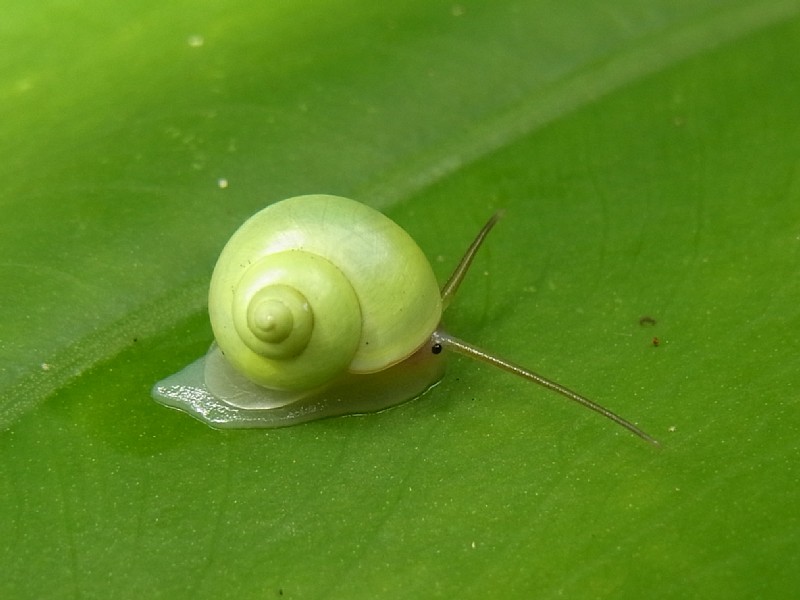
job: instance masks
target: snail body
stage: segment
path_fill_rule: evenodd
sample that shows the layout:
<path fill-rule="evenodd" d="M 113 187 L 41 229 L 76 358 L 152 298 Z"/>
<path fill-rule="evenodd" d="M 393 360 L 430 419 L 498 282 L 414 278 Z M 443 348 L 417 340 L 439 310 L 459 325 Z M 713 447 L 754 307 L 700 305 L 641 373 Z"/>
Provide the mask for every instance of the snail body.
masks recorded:
<path fill-rule="evenodd" d="M 313 195 L 291 198 L 269 206 L 249 218 L 226 243 L 213 271 L 209 291 L 209 314 L 215 341 L 206 356 L 156 385 L 152 393 L 159 402 L 182 409 L 217 427 L 268 427 L 283 426 L 334 415 L 377 411 L 421 395 L 443 377 L 444 361 L 425 347 L 441 319 L 442 305 L 438 283 L 424 253 L 404 230 L 383 214 L 361 203 L 335 196 Z"/>
<path fill-rule="evenodd" d="M 330 416 L 373 412 L 416 398 L 438 383 L 444 374 L 444 348 L 493 364 L 549 388 L 600 413 L 651 442 L 656 442 L 634 425 L 578 394 L 447 334 L 440 328 L 442 313 L 454 295 L 483 240 L 499 218 L 499 212 L 484 226 L 441 291 L 423 251 L 404 230 L 379 211 L 352 200 L 326 194 L 293 197 L 269 206 L 252 216 L 236 231 L 222 251 L 212 274 L 209 292 L 209 315 L 215 339 L 207 355 L 153 386 L 153 397 L 160 403 L 183 410 L 215 427 L 282 427 Z"/>

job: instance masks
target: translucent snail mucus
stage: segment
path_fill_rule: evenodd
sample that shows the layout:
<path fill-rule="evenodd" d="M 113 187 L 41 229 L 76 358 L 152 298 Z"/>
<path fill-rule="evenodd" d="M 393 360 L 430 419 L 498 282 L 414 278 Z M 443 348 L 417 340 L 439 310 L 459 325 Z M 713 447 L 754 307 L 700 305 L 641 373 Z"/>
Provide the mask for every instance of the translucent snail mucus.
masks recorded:
<path fill-rule="evenodd" d="M 480 245 L 501 215 L 497 213 L 483 227 L 441 290 L 422 250 L 404 230 L 383 214 L 354 200 L 328 195 L 310 195 L 291 198 L 268 206 L 247 220 L 226 244 L 213 271 L 209 293 L 209 313 L 215 341 L 206 355 L 153 387 L 153 397 L 162 404 L 183 410 L 214 427 L 238 428 L 287 426 L 331 416 L 375 412 L 420 396 L 439 382 L 444 374 L 444 350 L 450 350 L 491 364 L 556 392 L 599 413 L 653 444 L 656 440 L 630 422 L 577 393 L 448 334 L 441 327 L 441 317 L 463 279 Z"/>

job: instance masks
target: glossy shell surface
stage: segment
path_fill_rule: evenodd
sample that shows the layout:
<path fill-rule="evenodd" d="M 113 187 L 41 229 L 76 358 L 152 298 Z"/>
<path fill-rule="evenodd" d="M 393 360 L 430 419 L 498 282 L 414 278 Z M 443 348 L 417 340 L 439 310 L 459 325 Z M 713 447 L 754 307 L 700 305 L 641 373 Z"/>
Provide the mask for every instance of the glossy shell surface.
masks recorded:
<path fill-rule="evenodd" d="M 416 243 L 404 230 L 383 214 L 363 204 L 337 196 L 315 195 L 295 197 L 267 207 L 247 220 L 231 238 L 221 253 L 212 277 L 209 295 L 209 311 L 216 341 L 233 364 L 248 375 L 247 360 L 237 358 L 249 354 L 237 340 L 232 309 L 236 287 L 251 266 L 269 255 L 299 250 L 320 257 L 340 271 L 353 290 L 360 308 L 361 332 L 347 370 L 356 373 L 367 373 L 381 370 L 408 357 L 427 341 L 441 319 L 441 301 L 438 283 L 427 259 Z M 326 315 L 312 306 L 315 324 L 323 319 L 340 320 L 341 314 Z M 330 351 L 342 353 L 342 347 Z"/>

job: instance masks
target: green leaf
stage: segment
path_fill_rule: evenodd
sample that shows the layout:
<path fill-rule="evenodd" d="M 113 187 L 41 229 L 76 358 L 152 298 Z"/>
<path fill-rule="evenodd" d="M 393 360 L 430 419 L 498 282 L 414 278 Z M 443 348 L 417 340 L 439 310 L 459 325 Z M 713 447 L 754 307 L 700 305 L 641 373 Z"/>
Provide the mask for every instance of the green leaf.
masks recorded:
<path fill-rule="evenodd" d="M 0 598 L 190 598 L 789 597 L 799 587 L 800 281 L 800 4 L 797 0 L 565 3 L 496 1 L 373 3 L 351 0 L 322 3 L 194 2 L 9 2 L 0 25 L 0 206 L 0 499 Z M 375 415 L 332 419 L 271 431 L 216 431 L 150 400 L 150 385 L 204 353 L 212 338 L 205 314 L 205 292 L 217 253 L 241 221 L 267 203 L 303 193 L 339 193 L 380 208 L 415 236 L 443 280 L 486 218 L 497 208 L 507 209 L 447 314 L 447 330 L 572 387 L 636 422 L 663 443 L 659 450 L 560 397 L 486 366 L 455 357 L 442 384 L 420 399 Z"/>

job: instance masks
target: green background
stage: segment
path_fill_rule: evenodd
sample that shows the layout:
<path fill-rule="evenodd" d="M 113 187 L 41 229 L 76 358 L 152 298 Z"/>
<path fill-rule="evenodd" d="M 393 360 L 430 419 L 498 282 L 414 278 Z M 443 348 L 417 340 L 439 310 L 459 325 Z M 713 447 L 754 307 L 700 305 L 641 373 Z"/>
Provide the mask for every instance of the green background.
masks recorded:
<path fill-rule="evenodd" d="M 9 0 L 0 27 L 0 598 L 493 598 L 784 598 L 800 589 L 798 453 L 800 368 L 800 1 L 577 1 L 237 2 Z M 340 193 L 382 209 L 417 238 L 443 280 L 483 221 L 497 208 L 507 209 L 446 317 L 447 330 L 568 385 L 640 424 L 663 442 L 657 450 L 612 424 L 542 389 L 466 359 L 452 358 L 445 381 L 421 399 L 376 415 L 332 419 L 276 431 L 216 431 L 150 400 L 150 386 L 203 353 L 211 341 L 204 296 L 216 255 L 240 222 L 267 203 L 303 193 Z"/>

